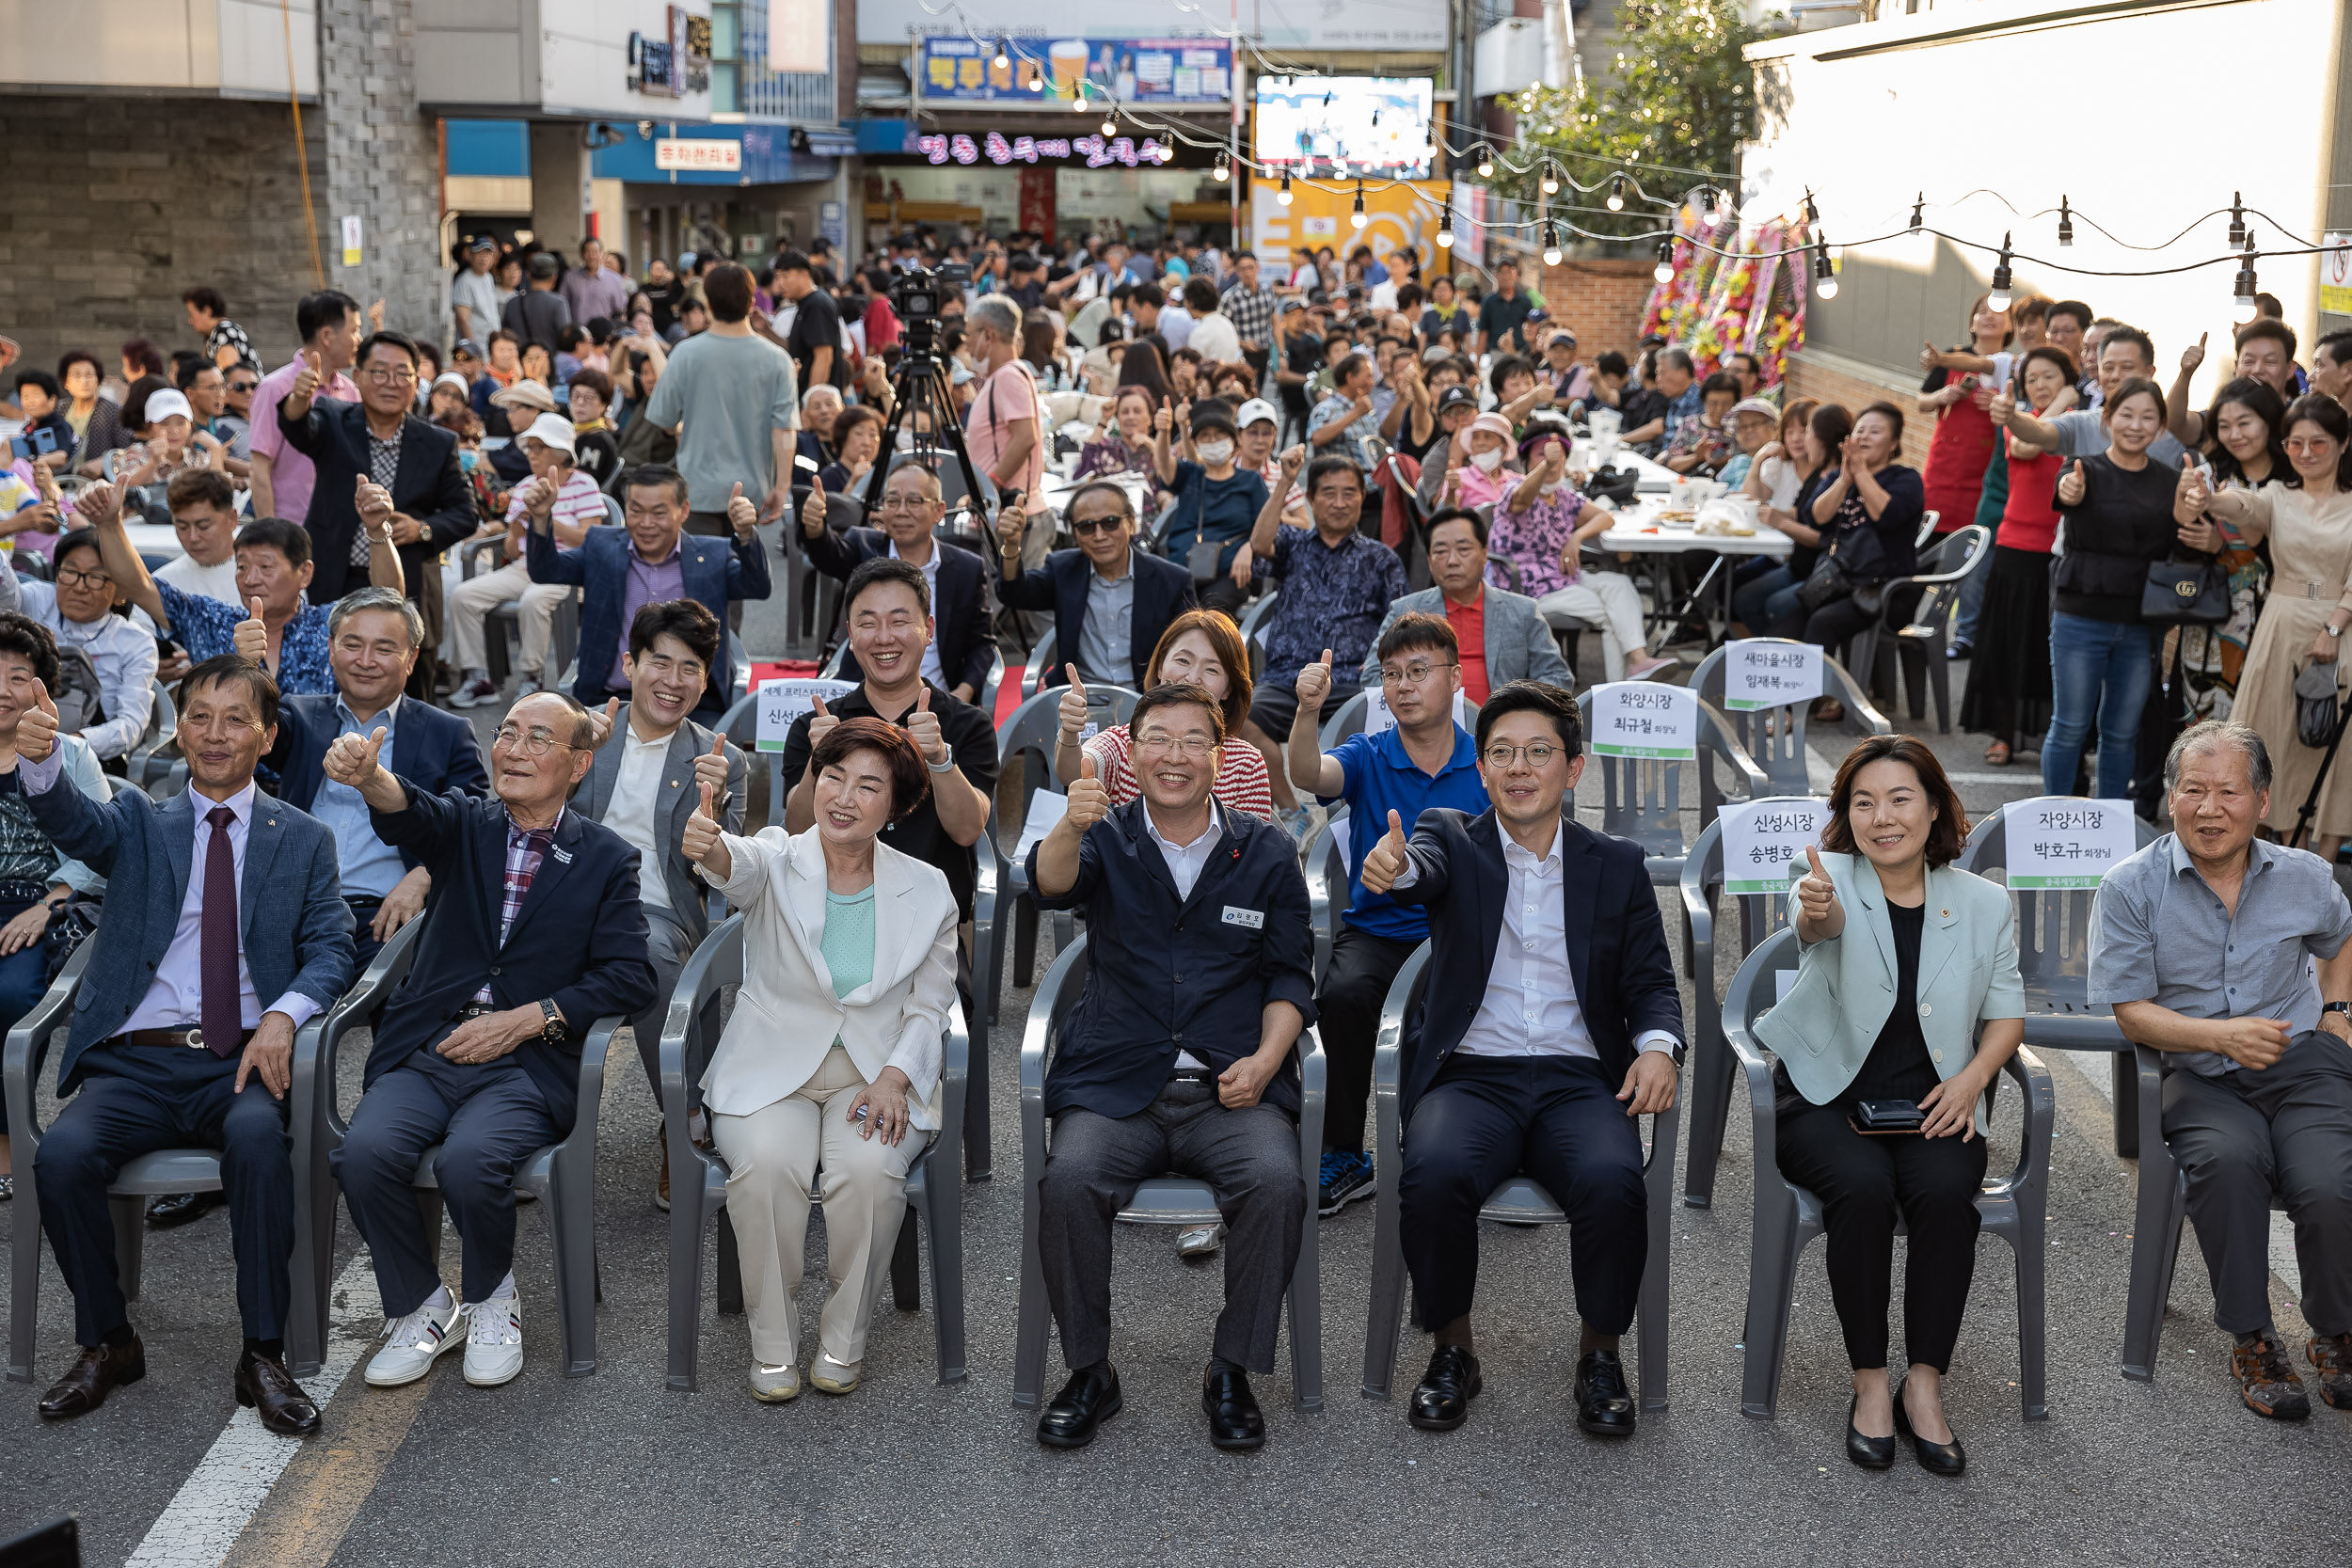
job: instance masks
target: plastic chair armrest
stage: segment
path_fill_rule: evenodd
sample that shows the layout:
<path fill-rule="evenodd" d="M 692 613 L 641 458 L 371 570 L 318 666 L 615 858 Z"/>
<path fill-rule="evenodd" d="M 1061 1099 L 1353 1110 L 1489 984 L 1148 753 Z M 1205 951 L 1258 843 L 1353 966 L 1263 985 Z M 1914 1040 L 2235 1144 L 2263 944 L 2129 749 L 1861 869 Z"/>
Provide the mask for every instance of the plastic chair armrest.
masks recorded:
<path fill-rule="evenodd" d="M 1776 1111 L 1772 1058 L 1754 1039 L 1745 1024 L 1726 1017 L 1724 1027 L 1724 1036 L 1745 1074 L 1751 1096 L 1754 1148 L 1761 1151 L 1775 1148 Z"/>
<path fill-rule="evenodd" d="M 39 1003 L 8 1032 L 4 1050 L 0 1050 L 0 1085 L 5 1085 L 7 1126 L 18 1160 L 28 1160 L 42 1136 L 36 1115 L 36 1090 L 52 1036 L 70 1007 L 93 948 L 93 942 L 85 938 Z"/>
<path fill-rule="evenodd" d="M 2011 1178 L 2011 1186 L 2022 1187 L 2047 1172 L 2053 1140 L 2055 1115 L 2054 1085 L 2049 1071 L 2031 1050 L 2021 1045 L 2004 1066 L 2003 1071 L 2019 1082 L 2026 1094 L 2025 1132 L 2017 1166 Z"/>
<path fill-rule="evenodd" d="M 1861 726 L 1867 735 L 1890 735 L 1894 732 L 1890 721 L 1871 702 L 1853 678 L 1842 666 L 1824 660 L 1824 683 L 1837 689 L 1829 694 L 1840 701 L 1847 710 L 1846 723 L 1850 726 Z"/>

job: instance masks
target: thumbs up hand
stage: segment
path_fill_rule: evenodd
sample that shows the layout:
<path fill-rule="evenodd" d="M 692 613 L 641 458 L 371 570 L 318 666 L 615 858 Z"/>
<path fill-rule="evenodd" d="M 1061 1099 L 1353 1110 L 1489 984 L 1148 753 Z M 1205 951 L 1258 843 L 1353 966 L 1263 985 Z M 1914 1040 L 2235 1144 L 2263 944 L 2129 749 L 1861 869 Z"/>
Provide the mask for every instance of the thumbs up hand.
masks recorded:
<path fill-rule="evenodd" d="M 1797 883 L 1801 924 L 1810 930 L 1804 933 L 1813 940 L 1824 940 L 1837 936 L 1843 930 L 1844 915 L 1834 882 L 1822 863 L 1818 847 L 1807 845 L 1806 852 L 1810 869 Z"/>
<path fill-rule="evenodd" d="M 739 535 L 748 534 L 757 522 L 757 506 L 743 495 L 743 485 L 738 482 L 734 484 L 726 509 L 729 523 Z M 818 517 L 821 526 L 821 504 Z"/>
<path fill-rule="evenodd" d="M 952 752 L 945 742 L 938 717 L 929 709 L 932 694 L 927 684 L 919 693 L 914 709 L 906 716 L 905 724 L 910 736 L 930 764 L 936 768 L 952 760 Z"/>
<path fill-rule="evenodd" d="M 714 736 L 711 750 L 696 755 L 693 766 L 697 781 L 710 795 L 723 802 L 728 785 L 729 764 L 724 752 L 725 740 L 723 736 Z"/>
<path fill-rule="evenodd" d="M 590 710 L 588 716 L 592 733 L 591 750 L 599 749 L 612 733 L 617 721 L 617 712 L 620 700 L 616 697 L 609 698 L 603 708 Z"/>
<path fill-rule="evenodd" d="M 21 758 L 38 763 L 48 758 L 54 749 L 58 729 L 58 714 L 46 687 L 37 688 L 36 707 L 24 713 L 19 721 L 15 750 Z"/>
<path fill-rule="evenodd" d="M 232 634 L 233 652 L 239 657 L 257 664 L 266 664 L 267 636 L 263 616 L 263 602 L 258 597 L 249 600 L 250 613 L 247 619 L 235 625 Z"/>
<path fill-rule="evenodd" d="M 1063 821 L 1073 825 L 1073 832 L 1081 832 L 1106 817 L 1112 808 L 1108 792 L 1098 777 L 1095 760 L 1090 753 L 1084 753 L 1081 758 L 1079 777 L 1068 786 L 1068 803 Z"/>
<path fill-rule="evenodd" d="M 1406 842 L 1400 815 L 1392 808 L 1388 814 L 1388 832 L 1367 855 L 1361 869 L 1361 879 L 1366 892 L 1387 894 L 1408 862 Z"/>
<path fill-rule="evenodd" d="M 388 733 L 386 727 L 378 726 L 370 736 L 363 737 L 356 734 L 342 735 L 330 746 L 322 763 L 324 774 L 334 782 L 355 788 L 360 788 L 377 771 L 381 748 Z"/>
<path fill-rule="evenodd" d="M 1304 715 L 1317 712 L 1331 689 L 1333 657 L 1332 649 L 1325 648 L 1320 661 L 1302 666 L 1295 683 L 1295 690 L 1300 713 Z"/>
<path fill-rule="evenodd" d="M 831 730 L 840 722 L 838 717 L 830 714 L 821 696 L 812 697 L 813 712 L 809 721 L 807 738 L 812 749 L 820 742 Z"/>
<path fill-rule="evenodd" d="M 1065 666 L 1067 685 L 1058 701 L 1057 708 L 1061 736 L 1065 742 L 1074 744 L 1085 729 L 1089 705 L 1086 691 L 1076 667 L 1073 663 Z"/>
<path fill-rule="evenodd" d="M 2087 481 L 2084 464 L 2076 459 L 2061 477 L 2058 488 L 2058 497 L 2061 504 L 2070 507 L 2080 505 L 2086 494 Z"/>
<path fill-rule="evenodd" d="M 324 380 L 323 358 L 317 350 L 306 350 L 300 356 L 302 368 L 298 371 L 287 396 L 287 401 L 292 406 L 287 411 L 297 417 L 307 414 L 310 403 Z"/>
<path fill-rule="evenodd" d="M 690 862 L 701 863 L 719 846 L 721 834 L 715 804 L 716 792 L 710 783 L 698 777 L 701 758 L 697 758 L 699 803 L 685 824 L 681 841 L 681 851 Z"/>

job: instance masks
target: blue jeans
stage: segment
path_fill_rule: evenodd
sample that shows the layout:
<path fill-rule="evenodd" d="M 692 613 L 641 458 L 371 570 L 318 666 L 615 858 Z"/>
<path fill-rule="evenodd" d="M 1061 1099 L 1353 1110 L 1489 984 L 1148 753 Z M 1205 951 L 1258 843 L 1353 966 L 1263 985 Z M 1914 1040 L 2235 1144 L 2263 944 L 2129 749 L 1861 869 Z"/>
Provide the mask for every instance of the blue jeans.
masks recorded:
<path fill-rule="evenodd" d="M 2098 732 L 2096 795 L 2102 799 L 2127 799 L 2136 763 L 2137 733 L 2152 682 L 2151 628 L 2143 625 L 2118 625 L 2054 611 L 2050 630 L 2054 715 L 2041 753 L 2044 794 L 2066 795 L 2074 790 L 2084 743 L 2095 715 Z"/>
<path fill-rule="evenodd" d="M 1772 635 L 1770 629 L 1773 617 L 1771 602 L 1775 595 L 1788 590 L 1793 596 L 1794 581 L 1788 566 L 1772 563 L 1766 570 L 1750 575 L 1743 574 L 1734 590 L 1732 597 L 1734 618 L 1749 628 L 1752 636 Z M 1793 609 L 1793 597 L 1787 608 Z"/>
<path fill-rule="evenodd" d="M 1955 640 L 1973 647 L 1980 622 L 1990 574 L 1992 548 L 1989 545 L 1980 554 L 1973 569 L 1961 585 L 1959 602 L 1959 619 Z"/>

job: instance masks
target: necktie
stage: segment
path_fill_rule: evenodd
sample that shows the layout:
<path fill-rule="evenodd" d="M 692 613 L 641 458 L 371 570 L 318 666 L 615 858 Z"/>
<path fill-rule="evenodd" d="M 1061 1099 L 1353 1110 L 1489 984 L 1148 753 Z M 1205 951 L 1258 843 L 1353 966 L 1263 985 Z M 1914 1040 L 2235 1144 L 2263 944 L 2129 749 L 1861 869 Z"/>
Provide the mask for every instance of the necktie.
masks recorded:
<path fill-rule="evenodd" d="M 199 952 L 200 1018 L 204 1044 L 224 1060 L 242 1052 L 241 990 L 239 976 L 239 895 L 229 827 L 235 815 L 229 806 L 215 806 L 206 816 L 211 828 L 202 889 Z"/>

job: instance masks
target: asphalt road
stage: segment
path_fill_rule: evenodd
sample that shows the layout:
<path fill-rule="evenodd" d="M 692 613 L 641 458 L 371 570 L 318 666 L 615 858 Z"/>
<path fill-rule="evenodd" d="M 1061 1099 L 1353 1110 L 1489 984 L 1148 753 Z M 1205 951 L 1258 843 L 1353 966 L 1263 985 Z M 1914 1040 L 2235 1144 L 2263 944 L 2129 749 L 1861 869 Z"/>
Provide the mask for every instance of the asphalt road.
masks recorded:
<path fill-rule="evenodd" d="M 1616 1447 L 1577 1433 L 1569 1396 L 1576 1330 L 1562 1232 L 1486 1228 L 1478 1319 L 1487 1389 L 1461 1432 L 1427 1435 L 1406 1425 L 1401 1402 L 1426 1352 L 1408 1336 L 1391 1403 L 1359 1395 L 1373 1210 L 1361 1203 L 1322 1225 L 1326 1409 L 1295 1412 L 1287 1369 L 1258 1381 L 1271 1438 L 1255 1455 L 1212 1451 L 1195 1395 L 1220 1291 L 1216 1268 L 1180 1263 L 1164 1231 L 1122 1231 L 1115 1284 L 1114 1349 L 1128 1405 L 1087 1451 L 1041 1450 L 1010 1397 L 1019 1207 L 1015 1069 L 1027 992 L 1009 990 L 992 1051 L 999 1178 L 963 1196 L 970 1375 L 960 1386 L 935 1384 L 929 1315 L 879 1306 L 863 1388 L 762 1407 L 741 1386 L 750 1350 L 742 1319 L 718 1317 L 706 1283 L 702 1392 L 664 1386 L 665 1217 L 653 1208 L 656 1110 L 626 1040 L 616 1041 L 604 1108 L 596 1226 L 605 1292 L 595 1376 L 561 1377 L 544 1215 L 525 1209 L 517 1256 L 530 1361 L 514 1385 L 471 1390 L 451 1359 L 424 1385 L 385 1393 L 348 1380 L 327 1407 L 324 1436 L 299 1448 L 240 1431 L 228 1384 L 238 1343 L 225 1217 L 149 1238 L 141 1327 L 151 1373 L 94 1415 L 58 1427 L 39 1422 L 27 1386 L 0 1394 L 0 1536 L 70 1510 L 83 1520 L 88 1562 L 386 1565 L 445 1561 L 590 1564 L 1136 1563 L 1846 1562 L 2342 1564 L 2345 1547 L 2329 1510 L 2352 1456 L 2352 1415 L 2321 1408 L 2305 1426 L 2273 1426 L 2240 1408 L 2194 1247 L 2181 1260 L 2156 1381 L 2126 1383 L 2118 1370 L 2135 1176 L 2111 1151 L 2102 1084 L 2053 1059 L 2059 1103 L 2048 1252 L 2049 1420 L 2019 1420 L 2013 1276 L 2004 1243 L 1986 1237 L 1947 1400 L 1972 1461 L 1964 1481 L 1851 1469 L 1839 1448 L 1848 1377 L 1817 1245 L 1803 1257 L 1778 1419 L 1745 1418 L 1738 1410 L 1752 1178 L 1743 1100 L 1736 1101 L 1714 1208 L 1674 1214 L 1671 1408 Z M 1931 732 L 1973 813 L 2038 791 L 2027 769 L 1987 770 L 1982 737 Z M 339 1309 L 357 1334 L 373 1330 L 368 1277 L 346 1217 L 338 1242 Z M 70 1352 L 71 1303 L 44 1261 L 40 1326 L 44 1378 Z M 1995 1167 L 2015 1157 L 2017 1097 L 2005 1095 L 1993 1143 Z M 822 1280 L 822 1220 L 813 1227 L 804 1315 L 813 1317 Z M 2302 1325 L 2280 1280 L 2280 1324 L 2298 1346 Z M 0 1230 L 29 1218 L 19 1204 L 0 1206 Z"/>

